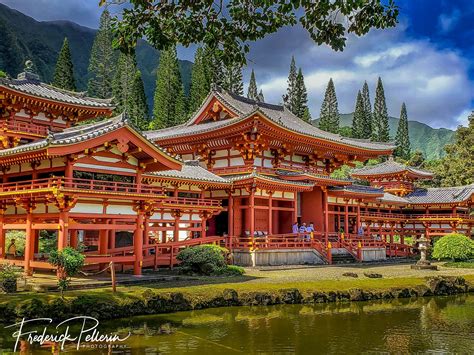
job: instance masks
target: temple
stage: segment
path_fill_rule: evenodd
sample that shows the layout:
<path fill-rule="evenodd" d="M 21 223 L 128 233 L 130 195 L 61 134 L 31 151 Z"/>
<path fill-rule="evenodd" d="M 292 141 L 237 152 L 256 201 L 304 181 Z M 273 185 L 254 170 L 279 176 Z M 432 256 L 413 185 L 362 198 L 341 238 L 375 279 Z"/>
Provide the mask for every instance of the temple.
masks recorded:
<path fill-rule="evenodd" d="M 198 111 L 183 125 L 160 130 L 140 132 L 125 113 L 112 117 L 113 101 L 91 98 L 82 93 L 68 92 L 43 83 L 28 67 L 17 79 L 0 79 L 1 166 L 0 209 L 0 262 L 21 265 L 28 275 L 36 270 L 53 269 L 38 246 L 45 233 L 57 235 L 57 248 L 83 246 L 88 268 L 100 267 L 112 261 L 119 270 L 131 270 L 139 276 L 144 268 L 171 267 L 177 263 L 176 255 L 182 248 L 205 243 L 220 243 L 232 250 L 237 263 L 244 265 L 262 265 L 300 263 L 333 263 L 341 253 L 359 261 L 410 256 L 414 247 L 404 239 L 422 235 L 441 236 L 454 231 L 472 234 L 474 219 L 469 213 L 474 201 L 474 186 L 420 189 L 415 186 L 418 179 L 432 179 L 432 173 L 397 163 L 390 158 L 381 164 L 353 170 L 351 179 L 336 179 L 330 174 L 339 167 L 378 158 L 387 159 L 396 148 L 391 144 L 348 138 L 323 131 L 301 120 L 284 107 L 247 99 L 214 87 Z M 7 235 L 11 231 L 25 231 L 25 255 L 8 255 Z M 314 224 L 315 231 L 309 236 L 292 233 L 292 224 L 298 221 Z"/>

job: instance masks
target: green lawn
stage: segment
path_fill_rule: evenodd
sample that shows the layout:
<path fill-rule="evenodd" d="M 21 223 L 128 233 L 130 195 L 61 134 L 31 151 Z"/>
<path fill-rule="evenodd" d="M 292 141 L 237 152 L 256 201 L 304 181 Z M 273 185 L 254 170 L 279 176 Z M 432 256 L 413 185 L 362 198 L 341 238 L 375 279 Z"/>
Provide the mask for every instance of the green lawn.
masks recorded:
<path fill-rule="evenodd" d="M 470 260 L 468 261 L 452 262 L 448 262 L 443 265 L 443 266 L 447 267 L 458 268 L 463 268 L 474 269 L 474 260 Z"/>

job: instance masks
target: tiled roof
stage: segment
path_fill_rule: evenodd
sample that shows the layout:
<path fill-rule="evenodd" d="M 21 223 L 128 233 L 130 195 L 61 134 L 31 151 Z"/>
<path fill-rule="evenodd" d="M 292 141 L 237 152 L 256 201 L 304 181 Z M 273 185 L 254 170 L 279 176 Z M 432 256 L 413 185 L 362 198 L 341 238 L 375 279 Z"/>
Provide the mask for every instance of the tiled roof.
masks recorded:
<path fill-rule="evenodd" d="M 384 162 L 373 166 L 369 166 L 358 169 L 354 169 L 350 175 L 357 176 L 382 175 L 387 174 L 392 174 L 401 173 L 406 171 L 419 176 L 422 178 L 429 178 L 433 177 L 433 173 L 420 169 L 408 166 L 397 162 L 392 159 L 390 159 Z"/>
<path fill-rule="evenodd" d="M 168 170 L 156 172 L 151 173 L 151 175 L 160 177 L 179 178 L 209 182 L 219 183 L 231 185 L 230 181 L 219 176 L 211 172 L 200 166 L 198 161 L 185 161 L 182 167 L 181 171 L 175 170 Z"/>
<path fill-rule="evenodd" d="M 383 197 L 382 197 L 378 199 L 382 202 L 391 203 L 404 204 L 408 204 L 409 202 L 408 200 L 402 197 L 385 192 Z"/>
<path fill-rule="evenodd" d="M 329 190 L 332 191 L 336 191 L 353 192 L 358 193 L 369 194 L 380 195 L 384 193 L 382 188 L 377 188 L 369 186 L 354 184 L 346 186 L 340 186 L 330 187 Z"/>
<path fill-rule="evenodd" d="M 110 132 L 114 131 L 122 127 L 127 126 L 134 130 L 138 134 L 142 136 L 146 141 L 146 138 L 142 134 L 130 121 L 125 113 L 112 118 L 103 120 L 98 122 L 85 125 L 80 125 L 68 128 L 61 132 L 57 133 L 50 132 L 46 138 L 11 148 L 0 150 L 0 156 L 7 156 L 15 154 L 39 150 L 47 147 L 59 145 L 67 145 L 74 144 L 98 137 Z M 176 160 L 180 161 L 180 160 L 171 156 L 163 149 L 151 141 L 149 143 L 162 152 Z"/>
<path fill-rule="evenodd" d="M 113 108 L 112 99 L 102 99 L 87 97 L 85 92 L 74 92 L 62 89 L 43 83 L 28 76 L 19 77 L 19 79 L 12 79 L 0 78 L 0 89 L 2 86 L 18 92 L 24 93 L 32 96 L 75 105 L 92 107 L 97 108 Z"/>
<path fill-rule="evenodd" d="M 431 188 L 423 189 L 418 189 L 407 195 L 404 197 L 412 204 L 434 204 L 453 203 L 462 202 L 467 200 L 471 198 L 474 193 L 474 184 L 469 185 L 454 187 Z"/>
<path fill-rule="evenodd" d="M 275 105 L 250 99 L 217 88 L 207 97 L 215 96 L 224 103 L 228 105 L 230 109 L 235 111 L 238 117 L 214 122 L 194 124 L 195 117 L 186 123 L 180 126 L 158 131 L 150 131 L 145 134 L 151 139 L 169 138 L 190 135 L 217 129 L 237 122 L 246 118 L 253 113 L 260 112 L 266 117 L 275 123 L 287 129 L 297 133 L 353 147 L 382 151 L 393 150 L 395 145 L 387 143 L 378 143 L 367 140 L 348 138 L 321 130 L 297 117 L 285 107 L 280 105 Z"/>
<path fill-rule="evenodd" d="M 351 179 L 349 179 L 335 178 L 327 175 L 310 172 L 288 171 L 290 170 L 277 170 L 276 173 L 277 175 L 282 176 L 294 177 L 303 176 L 307 176 L 309 180 L 310 179 L 313 178 L 321 180 L 335 181 L 350 184 L 354 181 Z"/>
<path fill-rule="evenodd" d="M 311 187 L 315 185 L 313 183 L 309 183 L 298 181 L 293 181 L 283 180 L 275 176 L 260 173 L 254 170 L 249 173 L 224 176 L 226 180 L 233 182 L 254 178 L 259 178 L 264 180 L 268 180 L 274 182 L 298 186 Z"/>

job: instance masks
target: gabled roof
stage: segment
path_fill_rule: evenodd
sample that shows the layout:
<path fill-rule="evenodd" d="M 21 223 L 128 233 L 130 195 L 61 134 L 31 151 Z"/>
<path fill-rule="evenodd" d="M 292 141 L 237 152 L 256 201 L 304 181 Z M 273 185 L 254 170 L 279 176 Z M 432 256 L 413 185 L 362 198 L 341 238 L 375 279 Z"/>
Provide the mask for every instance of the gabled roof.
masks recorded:
<path fill-rule="evenodd" d="M 418 178 L 423 179 L 428 179 L 432 178 L 434 174 L 428 171 L 408 166 L 397 162 L 391 158 L 386 161 L 382 163 L 372 166 L 368 166 L 358 169 L 354 169 L 351 173 L 352 176 L 359 177 L 378 176 L 398 174 L 407 173 Z"/>
<path fill-rule="evenodd" d="M 383 196 L 384 197 L 379 198 L 380 202 L 384 203 L 393 204 L 409 204 L 409 202 L 406 198 L 402 197 L 386 192 L 385 192 Z"/>
<path fill-rule="evenodd" d="M 341 192 L 355 194 L 368 195 L 372 195 L 375 197 L 379 196 L 379 197 L 383 196 L 384 193 L 382 188 L 377 188 L 369 186 L 354 184 L 351 185 L 345 186 L 337 186 L 331 187 L 330 186 L 329 191 L 336 192 Z"/>
<path fill-rule="evenodd" d="M 214 88 L 203 103 L 202 110 L 209 104 L 214 97 L 228 107 L 237 114 L 237 117 L 225 119 L 213 122 L 208 122 L 196 124 L 200 111 L 185 124 L 169 129 L 145 132 L 148 138 L 155 140 L 192 135 L 215 130 L 244 120 L 257 113 L 260 113 L 274 123 L 286 129 L 299 134 L 344 145 L 357 148 L 385 152 L 393 150 L 395 146 L 389 143 L 378 143 L 367 140 L 348 138 L 321 130 L 297 117 L 285 107 L 281 105 L 275 105 L 246 98 L 223 90 L 219 88 Z"/>
<path fill-rule="evenodd" d="M 50 132 L 46 138 L 11 148 L 0 150 L 0 157 L 7 157 L 20 154 L 50 149 L 78 144 L 92 140 L 113 132 L 125 127 L 144 143 L 144 147 L 148 146 L 149 151 L 158 153 L 177 167 L 181 167 L 182 160 L 172 156 L 160 147 L 145 137 L 129 120 L 127 114 L 121 114 L 116 117 L 85 125 L 81 125 L 68 128 L 61 132 L 57 133 Z"/>
<path fill-rule="evenodd" d="M 3 87 L 18 93 L 22 93 L 27 95 L 58 102 L 81 106 L 85 106 L 93 108 L 109 108 L 113 110 L 112 99 L 101 99 L 88 97 L 85 92 L 74 92 L 58 88 L 39 81 L 37 78 L 27 73 L 20 74 L 18 79 L 14 79 L 0 78 L 0 89 Z"/>
<path fill-rule="evenodd" d="M 230 181 L 219 176 L 207 170 L 200 166 L 198 161 L 193 160 L 191 161 L 185 161 L 183 166 L 181 170 L 167 170 L 156 172 L 154 172 L 146 176 L 148 176 L 177 179 L 183 179 L 187 180 L 209 182 L 213 183 L 217 183 L 225 185 L 231 185 Z"/>
<path fill-rule="evenodd" d="M 285 170 L 280 169 L 275 172 L 277 176 L 284 180 L 291 181 L 300 181 L 304 180 L 317 182 L 320 183 L 324 183 L 330 185 L 349 185 L 353 183 L 353 180 L 345 179 L 334 178 L 330 176 L 311 172 L 305 172 Z"/>
<path fill-rule="evenodd" d="M 409 201 L 411 205 L 412 204 L 447 204 L 458 203 L 466 201 L 472 198 L 472 196 L 474 193 L 474 184 L 471 185 L 452 187 L 431 188 L 423 189 L 417 189 L 411 193 L 405 196 L 405 199 Z"/>
<path fill-rule="evenodd" d="M 247 173 L 223 176 L 223 178 L 235 184 L 234 186 L 240 182 L 256 181 L 260 181 L 264 183 L 275 184 L 282 185 L 291 186 L 297 189 L 302 189 L 307 190 L 311 189 L 314 185 L 313 183 L 304 182 L 300 181 L 289 181 L 280 179 L 279 177 L 261 173 L 255 169 Z"/>

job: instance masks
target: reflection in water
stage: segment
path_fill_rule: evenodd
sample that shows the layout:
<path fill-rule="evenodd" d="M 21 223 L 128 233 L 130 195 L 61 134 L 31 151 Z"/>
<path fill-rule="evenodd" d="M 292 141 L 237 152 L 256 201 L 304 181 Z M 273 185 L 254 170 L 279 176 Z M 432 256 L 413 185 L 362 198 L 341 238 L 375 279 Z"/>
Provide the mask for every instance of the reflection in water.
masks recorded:
<path fill-rule="evenodd" d="M 126 341 L 127 349 L 83 349 L 81 353 L 126 354 L 174 354 L 267 353 L 271 352 L 286 353 L 378 353 L 382 352 L 403 353 L 429 352 L 474 353 L 474 295 L 462 295 L 454 297 L 443 297 L 412 300 L 395 300 L 391 302 L 365 302 L 313 305 L 288 305 L 265 307 L 233 307 L 142 317 L 103 322 L 100 327 L 101 332 L 117 332 L 124 335 L 130 331 L 133 335 Z M 13 342 L 8 331 L 0 330 L 0 353 L 13 348 Z M 51 353 L 51 349 L 34 348 L 34 354 Z"/>

